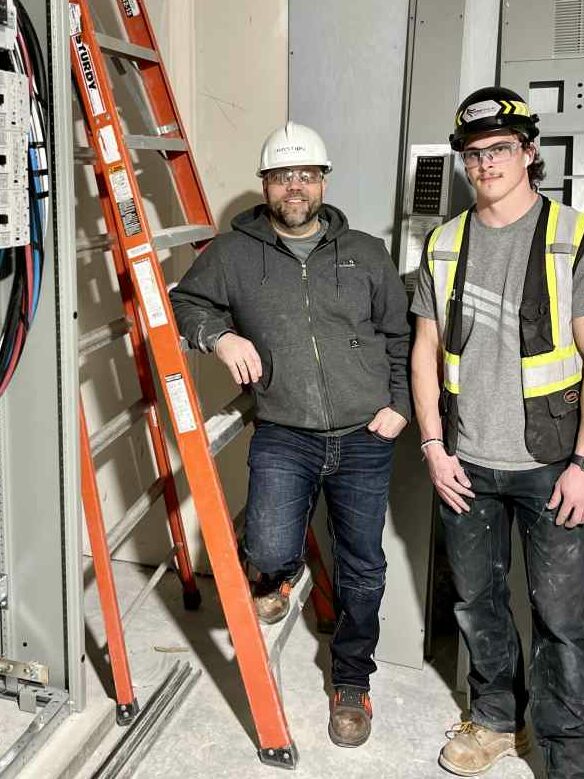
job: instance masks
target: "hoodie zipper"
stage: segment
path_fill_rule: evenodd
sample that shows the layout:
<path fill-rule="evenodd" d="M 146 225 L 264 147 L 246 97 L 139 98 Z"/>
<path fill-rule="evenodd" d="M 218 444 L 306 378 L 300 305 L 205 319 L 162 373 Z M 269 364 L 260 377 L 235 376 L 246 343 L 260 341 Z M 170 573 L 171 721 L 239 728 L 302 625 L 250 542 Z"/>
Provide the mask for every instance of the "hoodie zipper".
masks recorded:
<path fill-rule="evenodd" d="M 331 407 L 326 386 L 325 378 L 319 351 L 315 335 L 313 330 L 311 312 L 306 260 L 300 260 L 302 271 L 302 279 L 304 290 L 304 295 L 310 333 L 313 346 L 314 354 L 319 370 L 321 389 L 325 419 L 327 425 L 327 429 L 333 429 Z"/>

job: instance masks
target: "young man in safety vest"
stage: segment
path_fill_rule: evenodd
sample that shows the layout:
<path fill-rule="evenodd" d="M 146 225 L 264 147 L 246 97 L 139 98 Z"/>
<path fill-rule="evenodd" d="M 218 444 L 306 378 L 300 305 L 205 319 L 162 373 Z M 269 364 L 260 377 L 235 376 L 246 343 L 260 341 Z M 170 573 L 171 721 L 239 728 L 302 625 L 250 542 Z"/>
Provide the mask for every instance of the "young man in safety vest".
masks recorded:
<path fill-rule="evenodd" d="M 367 740 L 370 730 L 369 675 L 376 669 L 372 657 L 379 634 L 378 612 L 384 588 L 386 562 L 381 544 L 395 439 L 405 426 L 410 414 L 407 368 L 409 329 L 406 319 L 407 299 L 399 277 L 381 239 L 350 229 L 344 214 L 322 201 L 331 167 L 323 141 L 312 129 L 291 122 L 271 134 L 263 145 L 258 173 L 262 178 L 265 203 L 241 214 L 232 221 L 233 231 L 217 237 L 170 294 L 180 332 L 203 352 L 214 351 L 238 384 L 250 384 L 255 396 L 257 424 L 249 455 L 250 474 L 245 539 L 246 556 L 262 575 L 253 592 L 258 615 L 264 623 L 276 623 L 288 613 L 290 590 L 302 573 L 307 530 L 321 486 L 326 500 L 333 543 L 336 628 L 331 642 L 333 695 L 329 725 L 330 738 L 339 746 L 358 746 Z"/>
<path fill-rule="evenodd" d="M 531 713 L 538 740 L 544 751 L 550 779 L 584 778 L 584 431 L 580 418 L 584 316 L 583 214 L 538 195 L 537 186 L 543 167 L 534 143 L 537 120 L 520 96 L 504 88 L 484 88 L 470 95 L 458 109 L 450 145 L 462 156 L 468 178 L 476 192 L 476 207 L 434 230 L 426 242 L 412 311 L 418 316 L 412 369 L 415 405 L 422 435 L 422 450 L 440 500 L 446 547 L 458 595 L 455 613 L 470 655 L 471 720 L 455 727 L 440 754 L 440 764 L 457 775 L 470 776 L 487 770 L 501 757 L 528 751 L 524 714 L 527 702 L 521 647 L 509 607 L 510 530 L 515 517 L 524 546 L 533 619 L 531 678 Z"/>

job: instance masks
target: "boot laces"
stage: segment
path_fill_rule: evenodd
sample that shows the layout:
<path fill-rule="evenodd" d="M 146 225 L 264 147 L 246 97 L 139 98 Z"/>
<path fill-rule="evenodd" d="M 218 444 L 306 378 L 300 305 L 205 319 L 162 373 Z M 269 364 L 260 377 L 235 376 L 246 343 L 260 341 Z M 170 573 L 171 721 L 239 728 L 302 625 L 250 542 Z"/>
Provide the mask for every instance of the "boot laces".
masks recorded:
<path fill-rule="evenodd" d="M 474 722 L 470 721 L 464 721 L 454 724 L 446 733 L 446 737 L 451 740 L 458 735 L 476 735 L 478 731 L 478 726 Z"/>

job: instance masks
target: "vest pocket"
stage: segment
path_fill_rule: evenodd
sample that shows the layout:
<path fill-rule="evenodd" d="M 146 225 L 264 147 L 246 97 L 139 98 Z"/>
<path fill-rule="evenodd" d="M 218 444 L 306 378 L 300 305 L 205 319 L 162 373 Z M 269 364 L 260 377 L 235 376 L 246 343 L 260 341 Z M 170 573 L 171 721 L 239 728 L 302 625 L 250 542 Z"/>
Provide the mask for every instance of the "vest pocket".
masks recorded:
<path fill-rule="evenodd" d="M 552 351 L 554 347 L 553 342 L 549 297 L 545 300 L 524 300 L 521 304 L 519 313 L 520 325 L 521 352 L 522 356 L 531 356 Z"/>
<path fill-rule="evenodd" d="M 573 451 L 579 424 L 579 405 L 577 401 L 579 396 L 580 382 L 572 386 L 546 396 L 525 399 L 526 429 L 525 437 L 527 449 L 538 462 L 547 463 L 553 463 L 568 458 Z"/>

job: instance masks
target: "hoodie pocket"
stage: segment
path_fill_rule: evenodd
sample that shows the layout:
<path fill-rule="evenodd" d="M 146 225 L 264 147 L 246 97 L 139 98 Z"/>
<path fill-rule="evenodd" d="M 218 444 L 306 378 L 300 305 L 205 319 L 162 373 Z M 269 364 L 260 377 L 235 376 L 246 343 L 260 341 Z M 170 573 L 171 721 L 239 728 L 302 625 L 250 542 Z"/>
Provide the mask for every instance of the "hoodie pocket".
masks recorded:
<path fill-rule="evenodd" d="M 270 350 L 267 355 L 262 355 L 263 372 L 261 380 L 254 387 L 257 403 L 259 417 L 285 425 L 318 429 L 326 429 L 327 424 L 318 369 L 314 356 L 306 344 L 293 344 Z"/>
<path fill-rule="evenodd" d="M 390 403 L 389 383 L 390 379 L 390 365 L 385 350 L 384 339 L 368 336 L 349 335 L 319 340 L 324 375 L 333 408 L 334 424 L 338 427 L 347 426 L 371 419 L 376 412 Z"/>

